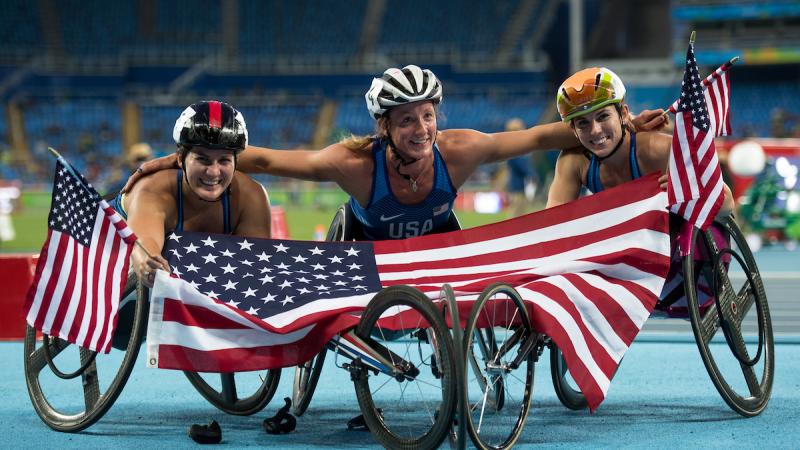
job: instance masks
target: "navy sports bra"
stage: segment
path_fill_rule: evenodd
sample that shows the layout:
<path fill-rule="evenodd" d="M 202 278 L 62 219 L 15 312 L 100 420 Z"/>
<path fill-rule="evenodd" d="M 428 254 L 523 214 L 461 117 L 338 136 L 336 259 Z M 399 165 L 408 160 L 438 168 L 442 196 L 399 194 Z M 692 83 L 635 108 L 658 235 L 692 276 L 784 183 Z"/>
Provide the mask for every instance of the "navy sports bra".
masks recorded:
<path fill-rule="evenodd" d="M 387 141 L 375 139 L 372 146 L 374 161 L 373 179 L 370 200 L 366 206 L 362 206 L 352 196 L 349 200 L 354 216 L 362 225 L 365 236 L 370 240 L 387 239 L 398 239 L 422 235 L 437 231 L 448 225 L 450 216 L 457 193 L 450 179 L 445 162 L 442 158 L 437 145 L 433 144 L 434 160 L 434 187 L 422 202 L 414 205 L 406 205 L 399 202 L 392 192 L 386 166 Z"/>
<path fill-rule="evenodd" d="M 183 203 L 182 192 L 183 170 L 177 170 L 177 184 L 176 201 L 178 209 L 178 213 L 177 222 L 174 231 L 183 231 Z M 222 197 L 224 234 L 228 234 L 232 233 L 230 219 L 230 186 L 225 191 Z M 124 195 L 120 192 L 110 203 L 111 206 L 127 220 L 127 214 L 124 208 L 123 201 Z"/>
<path fill-rule="evenodd" d="M 590 162 L 587 176 L 586 187 L 593 193 L 597 193 L 604 190 L 600 177 L 599 169 L 600 163 L 599 158 L 592 153 L 590 157 Z M 630 168 L 633 180 L 638 179 L 641 175 L 636 156 L 636 138 L 635 133 L 631 133 L 630 143 L 629 160 Z"/>

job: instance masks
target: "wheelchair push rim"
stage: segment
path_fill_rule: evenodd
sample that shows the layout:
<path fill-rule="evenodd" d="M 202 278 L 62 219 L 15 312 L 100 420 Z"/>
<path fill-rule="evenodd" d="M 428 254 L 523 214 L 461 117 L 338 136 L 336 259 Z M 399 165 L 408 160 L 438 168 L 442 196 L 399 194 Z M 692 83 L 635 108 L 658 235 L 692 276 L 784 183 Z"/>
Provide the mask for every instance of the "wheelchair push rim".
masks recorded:
<path fill-rule="evenodd" d="M 422 292 L 407 286 L 393 286 L 380 291 L 368 304 L 355 331 L 356 336 L 372 348 L 382 347 L 389 350 L 391 356 L 387 358 L 393 368 L 402 368 L 393 376 L 365 368 L 358 359 L 354 360 L 350 369 L 359 405 L 368 428 L 379 443 L 387 448 L 404 449 L 437 448 L 450 432 L 457 401 L 457 377 L 453 343 L 441 311 Z"/>
<path fill-rule="evenodd" d="M 684 259 L 685 286 L 690 320 L 701 357 L 713 383 L 725 402 L 735 411 L 745 417 L 750 417 L 760 414 L 767 405 L 771 395 L 774 372 L 774 339 L 767 300 L 763 284 L 753 256 L 742 233 L 731 217 L 725 218 L 714 222 L 730 241 L 729 248 L 719 249 L 710 229 L 704 232 L 694 228 L 688 255 Z M 755 315 L 758 342 L 755 353 L 748 350 L 743 331 L 743 323 L 753 307 Z M 741 266 L 745 281 L 739 288 L 735 288 L 723 259 L 726 254 L 730 256 L 729 263 Z M 702 276 L 710 287 L 713 302 L 702 306 L 698 291 L 699 281 Z M 695 257 L 701 245 L 711 257 L 711 262 L 697 262 Z M 720 353 L 712 350 L 717 347 L 725 347 Z M 716 341 L 724 341 L 725 345 L 715 344 Z M 723 370 L 731 374 L 724 376 Z"/>
<path fill-rule="evenodd" d="M 118 351 L 112 350 L 110 355 L 99 354 L 54 337 L 42 340 L 38 347 L 37 331 L 32 327 L 27 325 L 24 343 L 24 368 L 27 389 L 34 409 L 44 423 L 54 430 L 65 432 L 78 432 L 97 422 L 111 407 L 123 389 L 135 364 L 147 325 L 148 289 L 138 284 L 135 275 L 130 275 L 121 297 L 126 298 L 136 290 L 132 327 L 121 361 L 118 365 L 112 362 L 120 356 Z M 68 380 L 52 371 L 53 365 L 63 372 L 62 367 L 77 366 Z M 77 394 L 65 399 L 64 391 L 72 388 L 82 393 L 80 400 L 74 400 Z M 70 363 L 76 351 L 79 360 L 77 364 Z M 109 382 L 104 374 L 116 370 Z M 47 343 L 48 349 L 43 348 Z"/>
<path fill-rule="evenodd" d="M 464 333 L 464 351 L 467 359 L 465 376 L 461 379 L 467 408 L 467 428 L 475 446 L 482 449 L 504 449 L 512 447 L 520 437 L 529 413 L 533 389 L 535 363 L 543 350 L 545 337 L 533 330 L 527 307 L 515 289 L 506 284 L 498 283 L 487 287 L 480 295 L 473 306 Z"/>

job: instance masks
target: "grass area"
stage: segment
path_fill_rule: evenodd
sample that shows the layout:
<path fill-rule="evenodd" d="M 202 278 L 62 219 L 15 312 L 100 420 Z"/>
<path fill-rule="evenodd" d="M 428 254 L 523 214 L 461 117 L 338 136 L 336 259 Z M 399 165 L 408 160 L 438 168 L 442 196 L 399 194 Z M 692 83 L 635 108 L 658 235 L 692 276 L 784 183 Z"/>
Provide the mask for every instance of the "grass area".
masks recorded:
<path fill-rule="evenodd" d="M 22 208 L 12 214 L 12 222 L 16 231 L 16 236 L 14 240 L 0 243 L 0 252 L 6 253 L 23 252 L 39 252 L 47 234 L 47 216 L 49 212 L 50 193 L 24 193 L 22 200 Z M 301 240 L 307 240 L 314 239 L 315 230 L 318 226 L 326 232 L 337 206 L 343 201 L 341 197 L 328 194 L 321 197 L 327 201 L 321 202 L 325 206 L 293 206 L 285 207 L 288 227 L 291 238 Z M 506 213 L 492 214 L 480 214 L 472 212 L 458 211 L 459 220 L 464 228 L 469 228 L 489 223 L 500 221 L 506 218 Z M 276 199 L 273 195 L 273 202 L 277 203 Z"/>

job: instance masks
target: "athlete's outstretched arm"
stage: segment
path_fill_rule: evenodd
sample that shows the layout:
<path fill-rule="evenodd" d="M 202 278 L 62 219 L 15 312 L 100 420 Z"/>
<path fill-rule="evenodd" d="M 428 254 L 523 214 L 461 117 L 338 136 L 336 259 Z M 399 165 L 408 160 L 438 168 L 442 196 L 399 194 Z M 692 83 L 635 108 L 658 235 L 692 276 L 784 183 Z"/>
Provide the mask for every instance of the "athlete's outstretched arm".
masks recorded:
<path fill-rule="evenodd" d="M 169 205 L 174 204 L 174 200 L 163 193 L 164 179 L 160 180 L 148 180 L 148 186 L 138 186 L 133 195 L 125 197 L 125 204 L 128 215 L 127 223 L 136 234 L 139 242 L 133 249 L 131 260 L 131 267 L 136 273 L 139 280 L 148 287 L 152 287 L 156 268 L 170 272 L 169 264 L 160 254 L 164 244 L 167 218 L 172 212 Z"/>
<path fill-rule="evenodd" d="M 264 147 L 249 146 L 237 158 L 237 165 L 236 169 L 246 173 L 263 173 L 315 181 L 338 181 L 342 178 L 338 175 L 337 164 L 348 150 L 339 144 L 334 144 L 320 151 L 308 150 L 277 150 Z M 142 176 L 163 170 L 179 168 L 176 153 L 144 162 L 129 178 L 122 191 L 127 193 Z"/>

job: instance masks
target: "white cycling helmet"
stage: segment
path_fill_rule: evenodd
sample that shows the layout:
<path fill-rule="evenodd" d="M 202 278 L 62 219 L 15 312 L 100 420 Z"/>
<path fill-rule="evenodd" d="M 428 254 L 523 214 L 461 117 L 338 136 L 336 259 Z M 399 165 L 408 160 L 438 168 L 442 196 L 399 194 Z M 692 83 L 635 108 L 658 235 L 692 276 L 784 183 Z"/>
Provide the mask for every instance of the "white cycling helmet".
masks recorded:
<path fill-rule="evenodd" d="M 398 105 L 420 101 L 429 100 L 438 103 L 442 100 L 442 88 L 441 84 L 433 72 L 427 69 L 422 69 L 415 65 L 407 65 L 403 69 L 393 68 L 386 69 L 381 78 L 373 78 L 372 85 L 365 95 L 368 109 L 373 118 L 378 119 L 389 109 Z"/>

